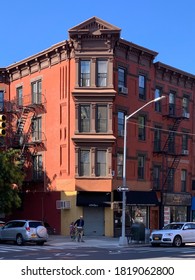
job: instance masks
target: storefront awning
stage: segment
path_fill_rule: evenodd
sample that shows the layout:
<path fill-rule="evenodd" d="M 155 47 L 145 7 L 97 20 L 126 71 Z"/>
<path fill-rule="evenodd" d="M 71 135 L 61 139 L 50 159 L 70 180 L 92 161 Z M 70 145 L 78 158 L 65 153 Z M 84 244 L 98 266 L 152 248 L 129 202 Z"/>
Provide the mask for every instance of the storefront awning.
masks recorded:
<path fill-rule="evenodd" d="M 111 205 L 111 193 L 109 192 L 90 192 L 84 191 L 86 192 L 79 191 L 77 194 L 77 206 L 81 206 L 98 207 L 107 207 Z"/>
<path fill-rule="evenodd" d="M 139 205 L 152 206 L 159 205 L 159 202 L 157 197 L 156 192 L 152 191 L 128 191 L 130 192 L 126 192 L 126 204 L 129 205 Z M 114 201 L 122 202 L 122 192 L 114 191 Z"/>

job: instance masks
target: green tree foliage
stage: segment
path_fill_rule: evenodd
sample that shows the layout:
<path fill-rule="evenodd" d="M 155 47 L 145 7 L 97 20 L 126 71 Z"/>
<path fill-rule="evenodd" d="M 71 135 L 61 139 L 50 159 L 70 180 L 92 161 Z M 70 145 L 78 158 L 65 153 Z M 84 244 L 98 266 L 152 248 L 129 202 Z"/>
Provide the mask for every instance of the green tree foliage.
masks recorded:
<path fill-rule="evenodd" d="M 6 151 L 0 151 L 0 213 L 4 213 L 7 214 L 11 213 L 12 209 L 15 208 L 20 207 L 21 203 L 20 195 L 20 191 L 24 177 L 19 159 L 19 154 L 18 150 L 10 149 Z"/>

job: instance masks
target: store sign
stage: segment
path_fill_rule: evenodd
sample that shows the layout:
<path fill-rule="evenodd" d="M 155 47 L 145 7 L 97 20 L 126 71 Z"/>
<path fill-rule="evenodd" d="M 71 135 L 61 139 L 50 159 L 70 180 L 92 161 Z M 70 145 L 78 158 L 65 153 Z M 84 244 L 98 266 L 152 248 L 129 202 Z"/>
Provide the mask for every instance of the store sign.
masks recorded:
<path fill-rule="evenodd" d="M 170 193 L 163 193 L 163 204 L 166 205 L 172 205 L 187 206 L 191 206 L 191 196 L 190 194 L 186 194 Z"/>

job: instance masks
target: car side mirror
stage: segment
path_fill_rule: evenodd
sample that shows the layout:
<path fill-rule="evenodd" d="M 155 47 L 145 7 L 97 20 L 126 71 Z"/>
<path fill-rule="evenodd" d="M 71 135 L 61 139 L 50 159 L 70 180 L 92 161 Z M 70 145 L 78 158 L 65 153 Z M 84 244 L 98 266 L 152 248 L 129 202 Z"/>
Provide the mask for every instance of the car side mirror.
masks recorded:
<path fill-rule="evenodd" d="M 188 229 L 190 228 L 186 225 L 185 227 L 184 225 L 184 230 Z"/>

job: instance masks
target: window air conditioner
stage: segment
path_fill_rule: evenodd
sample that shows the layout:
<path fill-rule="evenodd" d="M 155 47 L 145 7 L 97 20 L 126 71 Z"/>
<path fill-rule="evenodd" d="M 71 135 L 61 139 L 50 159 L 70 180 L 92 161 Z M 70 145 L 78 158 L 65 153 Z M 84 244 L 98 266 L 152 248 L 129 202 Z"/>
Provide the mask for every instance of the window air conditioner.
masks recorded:
<path fill-rule="evenodd" d="M 123 86 L 120 86 L 118 87 L 119 93 L 128 94 L 128 88 Z"/>
<path fill-rule="evenodd" d="M 183 117 L 189 119 L 190 118 L 190 114 L 186 112 L 183 112 Z"/>
<path fill-rule="evenodd" d="M 187 150 L 183 149 L 182 152 L 183 155 L 189 155 L 189 150 Z"/>
<path fill-rule="evenodd" d="M 71 204 L 70 201 L 61 200 L 57 200 L 56 203 L 56 209 L 70 209 L 71 208 Z"/>

